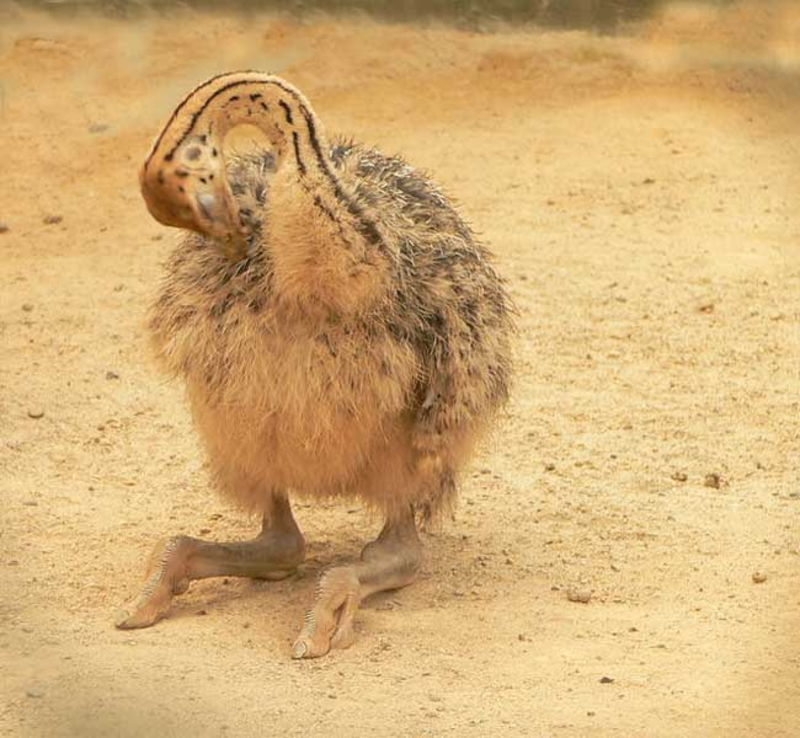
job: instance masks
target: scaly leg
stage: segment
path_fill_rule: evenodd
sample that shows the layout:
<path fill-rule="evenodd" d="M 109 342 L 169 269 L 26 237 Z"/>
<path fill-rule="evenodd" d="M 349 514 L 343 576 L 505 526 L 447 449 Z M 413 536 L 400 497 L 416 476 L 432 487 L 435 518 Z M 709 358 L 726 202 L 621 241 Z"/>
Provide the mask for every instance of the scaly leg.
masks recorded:
<path fill-rule="evenodd" d="M 288 499 L 284 496 L 275 496 L 271 513 L 264 515 L 261 533 L 253 541 L 226 543 L 208 542 L 185 536 L 175 536 L 158 543 L 150 557 L 143 586 L 138 596 L 126 604 L 118 614 L 115 627 L 123 629 L 141 628 L 152 625 L 168 613 L 173 594 L 184 593 L 192 580 L 219 576 L 231 576 L 278 580 L 290 575 L 304 559 L 305 549 L 304 539 L 294 519 Z"/>
<path fill-rule="evenodd" d="M 362 600 L 373 593 L 407 586 L 415 580 L 421 564 L 422 552 L 412 509 L 401 520 L 386 523 L 378 538 L 363 549 L 360 561 L 353 565 L 330 568 L 321 575 L 317 586 L 315 605 L 306 615 L 304 626 L 293 647 L 293 659 L 310 658 L 325 655 L 332 648 L 346 648 L 353 642 L 353 618 Z"/>

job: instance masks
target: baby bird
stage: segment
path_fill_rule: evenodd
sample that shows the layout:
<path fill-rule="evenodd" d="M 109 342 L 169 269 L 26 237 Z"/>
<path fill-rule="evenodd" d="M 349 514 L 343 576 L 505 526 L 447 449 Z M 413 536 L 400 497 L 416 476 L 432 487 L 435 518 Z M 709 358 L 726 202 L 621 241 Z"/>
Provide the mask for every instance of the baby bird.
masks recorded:
<path fill-rule="evenodd" d="M 140 187 L 149 212 L 163 224 L 188 230 L 168 262 L 166 277 L 149 319 L 155 353 L 165 369 L 185 382 L 194 422 L 202 439 L 219 492 L 263 516 L 262 533 L 248 542 L 216 543 L 177 535 L 159 544 L 152 554 L 141 593 L 123 608 L 116 623 L 119 628 L 148 627 L 167 614 L 172 596 L 186 590 L 191 580 L 222 575 L 280 580 L 303 562 L 305 542 L 291 511 L 290 495 L 308 499 L 352 496 L 382 515 L 383 529 L 354 564 L 327 569 L 320 577 L 314 601 L 293 648 L 293 658 L 317 657 L 353 642 L 353 617 L 365 596 L 413 583 L 423 555 L 416 525 L 439 516 L 455 502 L 457 476 L 509 393 L 511 318 L 509 302 L 489 254 L 439 189 L 402 160 L 339 138 L 330 143 L 309 101 L 287 81 L 261 72 L 223 73 L 199 85 L 180 102 L 157 138 L 140 171 Z M 240 124 L 255 125 L 265 133 L 273 150 L 256 156 L 225 157 L 225 134 Z"/>

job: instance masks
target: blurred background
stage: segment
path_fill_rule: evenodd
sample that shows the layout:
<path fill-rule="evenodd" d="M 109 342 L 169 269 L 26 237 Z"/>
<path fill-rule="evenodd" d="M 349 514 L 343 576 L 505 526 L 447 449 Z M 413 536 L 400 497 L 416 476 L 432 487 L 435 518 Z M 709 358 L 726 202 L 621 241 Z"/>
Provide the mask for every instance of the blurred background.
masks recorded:
<path fill-rule="evenodd" d="M 230 0 L 223 3 L 209 0 L 24 0 L 20 3 L 26 7 L 46 9 L 65 14 L 89 7 L 110 15 L 128 15 L 146 11 L 155 11 L 178 7 L 207 11 L 278 11 L 299 14 L 306 12 L 321 11 L 329 13 L 362 13 L 375 18 L 399 21 L 413 21 L 440 19 L 467 25 L 474 24 L 482 25 L 498 21 L 517 23 L 526 22 L 565 27 L 592 28 L 612 31 L 622 22 L 644 18 L 665 4 L 670 0 L 387 0 L 289 0 L 283 3 L 276 0 Z M 707 0 L 708 5 L 729 5 L 736 0 Z"/>

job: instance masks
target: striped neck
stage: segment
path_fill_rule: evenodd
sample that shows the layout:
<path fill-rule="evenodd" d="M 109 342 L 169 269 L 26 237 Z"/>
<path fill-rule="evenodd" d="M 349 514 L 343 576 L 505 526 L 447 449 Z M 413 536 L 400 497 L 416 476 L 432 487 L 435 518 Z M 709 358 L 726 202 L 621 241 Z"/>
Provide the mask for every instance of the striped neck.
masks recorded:
<path fill-rule="evenodd" d="M 280 78 L 259 72 L 247 71 L 222 74 L 199 85 L 181 101 L 158 136 L 140 171 L 140 182 L 143 195 L 151 215 L 164 224 L 198 231 L 219 239 L 236 250 L 247 236 L 247 228 L 239 219 L 238 209 L 225 175 L 223 144 L 226 132 L 241 124 L 255 125 L 265 133 L 273 147 L 279 167 L 290 166 L 307 187 L 325 187 L 338 196 L 343 196 L 340 183 L 334 172 L 328 153 L 329 148 L 323 129 L 310 104 L 298 90 Z"/>

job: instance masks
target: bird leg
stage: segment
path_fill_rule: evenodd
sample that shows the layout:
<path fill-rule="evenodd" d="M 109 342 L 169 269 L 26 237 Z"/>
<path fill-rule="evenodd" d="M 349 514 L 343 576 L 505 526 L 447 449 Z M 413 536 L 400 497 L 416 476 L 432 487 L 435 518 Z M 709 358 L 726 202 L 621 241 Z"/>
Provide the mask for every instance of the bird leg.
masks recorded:
<path fill-rule="evenodd" d="M 293 659 L 323 656 L 332 648 L 347 648 L 354 640 L 353 625 L 354 616 L 363 599 L 377 592 L 401 588 L 410 584 L 416 579 L 422 560 L 422 551 L 412 509 L 402 519 L 386 523 L 377 539 L 363 549 L 360 561 L 352 565 L 333 567 L 322 573 L 317 584 L 315 603 L 305 616 L 305 624 L 293 647 Z"/>
<path fill-rule="evenodd" d="M 281 496 L 273 498 L 273 507 L 270 514 L 265 514 L 261 532 L 254 540 L 243 542 L 209 542 L 185 536 L 175 536 L 164 540 L 157 544 L 150 557 L 143 586 L 138 596 L 127 603 L 117 615 L 116 628 L 127 629 L 149 627 L 168 613 L 173 595 L 185 592 L 191 580 L 222 576 L 231 576 L 273 580 L 279 580 L 291 574 L 304 559 L 305 549 L 304 539 L 294 519 L 288 499 Z"/>

